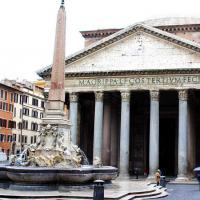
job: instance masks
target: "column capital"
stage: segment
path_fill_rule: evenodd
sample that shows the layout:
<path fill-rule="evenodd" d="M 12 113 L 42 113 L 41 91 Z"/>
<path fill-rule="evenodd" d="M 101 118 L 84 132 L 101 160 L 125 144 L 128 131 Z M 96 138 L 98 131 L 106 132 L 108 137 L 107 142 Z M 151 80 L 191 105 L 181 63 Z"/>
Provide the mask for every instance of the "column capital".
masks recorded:
<path fill-rule="evenodd" d="M 77 102 L 78 100 L 78 93 L 70 93 L 69 96 L 70 102 Z"/>
<path fill-rule="evenodd" d="M 150 97 L 152 101 L 159 101 L 159 90 L 151 90 L 150 93 Z"/>
<path fill-rule="evenodd" d="M 105 94 L 101 91 L 97 91 L 96 93 L 95 91 L 95 100 L 98 101 L 102 101 L 103 99 L 103 95 Z"/>
<path fill-rule="evenodd" d="M 188 91 L 186 90 L 179 90 L 178 92 L 179 100 L 183 101 L 187 101 L 188 97 Z"/>
<path fill-rule="evenodd" d="M 130 99 L 130 91 L 121 91 L 121 97 L 122 101 L 129 101 Z"/>

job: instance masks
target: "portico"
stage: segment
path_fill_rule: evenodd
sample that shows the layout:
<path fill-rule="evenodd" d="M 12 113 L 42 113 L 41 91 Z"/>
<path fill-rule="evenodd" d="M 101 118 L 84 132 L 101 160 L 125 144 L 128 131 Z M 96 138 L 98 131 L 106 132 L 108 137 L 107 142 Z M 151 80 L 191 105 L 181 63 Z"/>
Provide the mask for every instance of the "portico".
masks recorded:
<path fill-rule="evenodd" d="M 165 175 L 187 178 L 192 169 L 188 167 L 193 165 L 190 160 L 188 162 L 188 154 L 194 154 L 197 149 L 190 150 L 192 144 L 187 142 L 188 132 L 188 127 L 195 125 L 190 120 L 186 120 L 189 116 L 189 111 L 193 115 L 198 115 L 198 113 L 188 109 L 188 90 L 174 90 L 137 90 L 119 91 L 92 92 L 77 93 L 77 95 L 82 97 L 78 103 L 80 119 L 77 123 L 80 131 L 77 135 L 82 142 L 83 134 L 86 138 L 81 148 L 88 154 L 91 163 L 95 156 L 100 157 L 104 165 L 111 165 L 119 167 L 122 176 L 130 176 L 137 169 L 139 174 L 152 176 L 159 167 Z M 197 90 L 191 90 L 189 96 L 198 95 L 200 92 Z M 83 108 L 82 102 L 86 102 L 89 97 L 90 101 L 87 106 Z M 199 162 L 197 158 L 193 158 L 194 162 Z M 84 122 L 87 116 L 87 123 Z M 97 96 L 97 94 L 102 96 Z"/>
<path fill-rule="evenodd" d="M 96 157 L 102 160 L 104 165 L 111 165 L 119 167 L 120 173 L 123 177 L 133 174 L 136 170 L 142 175 L 152 177 L 159 167 L 165 176 L 177 176 L 177 180 L 186 180 L 194 167 L 200 163 L 200 153 L 197 147 L 200 143 L 199 138 L 199 128 L 200 115 L 198 111 L 200 107 L 200 47 L 195 43 L 166 32 L 154 27 L 150 27 L 142 24 L 137 24 L 122 30 L 90 46 L 66 59 L 65 78 L 66 103 L 69 107 L 72 126 L 71 130 L 74 143 L 78 144 L 86 154 L 91 164 Z M 48 81 L 51 68 L 47 68 L 39 74 Z"/>

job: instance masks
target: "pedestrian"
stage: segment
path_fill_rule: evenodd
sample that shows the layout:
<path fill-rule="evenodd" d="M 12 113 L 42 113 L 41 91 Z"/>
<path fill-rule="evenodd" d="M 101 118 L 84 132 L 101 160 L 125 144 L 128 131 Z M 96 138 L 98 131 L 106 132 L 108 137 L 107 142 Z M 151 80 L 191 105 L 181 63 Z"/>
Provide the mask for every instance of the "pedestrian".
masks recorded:
<path fill-rule="evenodd" d="M 161 171 L 158 169 L 155 174 L 156 185 L 159 186 L 160 184 L 161 175 Z"/>

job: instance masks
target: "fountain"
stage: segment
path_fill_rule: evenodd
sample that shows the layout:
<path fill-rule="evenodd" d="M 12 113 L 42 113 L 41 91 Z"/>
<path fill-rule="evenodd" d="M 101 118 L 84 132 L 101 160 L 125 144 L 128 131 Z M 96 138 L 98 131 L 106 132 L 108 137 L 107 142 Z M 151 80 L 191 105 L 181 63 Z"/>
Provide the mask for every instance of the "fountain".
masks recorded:
<path fill-rule="evenodd" d="M 71 125 L 64 112 L 64 102 L 65 98 L 64 83 L 64 78 L 65 74 L 64 70 L 65 66 L 65 25 L 66 21 L 64 1 L 62 0 L 57 19 L 55 46 L 53 63 L 51 77 L 51 84 L 48 101 L 39 136 L 36 144 L 28 146 L 21 154 L 18 158 L 16 155 L 11 156 L 10 161 L 10 165 L 0 165 L 0 179 L 5 179 L 11 183 L 6 185 L 9 189 L 22 190 L 43 190 L 56 189 L 63 184 L 83 184 L 99 179 L 106 181 L 110 181 L 116 178 L 118 173 L 118 168 L 107 166 L 102 166 L 99 158 L 96 158 L 96 162 L 94 166 L 88 164 L 87 158 L 82 150 L 76 145 L 72 144 L 70 129 Z"/>

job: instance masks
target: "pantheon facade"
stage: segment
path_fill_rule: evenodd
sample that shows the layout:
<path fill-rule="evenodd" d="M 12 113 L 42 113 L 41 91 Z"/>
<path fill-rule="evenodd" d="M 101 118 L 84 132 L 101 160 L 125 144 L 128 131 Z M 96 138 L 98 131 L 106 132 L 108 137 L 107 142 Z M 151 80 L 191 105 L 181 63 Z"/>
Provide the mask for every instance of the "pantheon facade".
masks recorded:
<path fill-rule="evenodd" d="M 119 167 L 121 176 L 132 175 L 137 171 L 139 174 L 152 176 L 159 167 L 164 175 L 176 177 L 180 180 L 189 178 L 194 167 L 200 165 L 200 45 L 200 19 L 192 18 L 165 18 L 163 19 L 150 20 L 135 24 L 123 29 L 110 29 L 80 32 L 85 39 L 85 48 L 78 52 L 66 58 L 65 77 L 66 104 L 69 108 L 70 114 L 72 139 L 74 143 L 79 145 L 92 164 L 94 157 L 99 157 L 104 165 L 110 165 Z M 49 83 L 51 70 L 51 66 L 47 66 L 37 73 Z"/>

